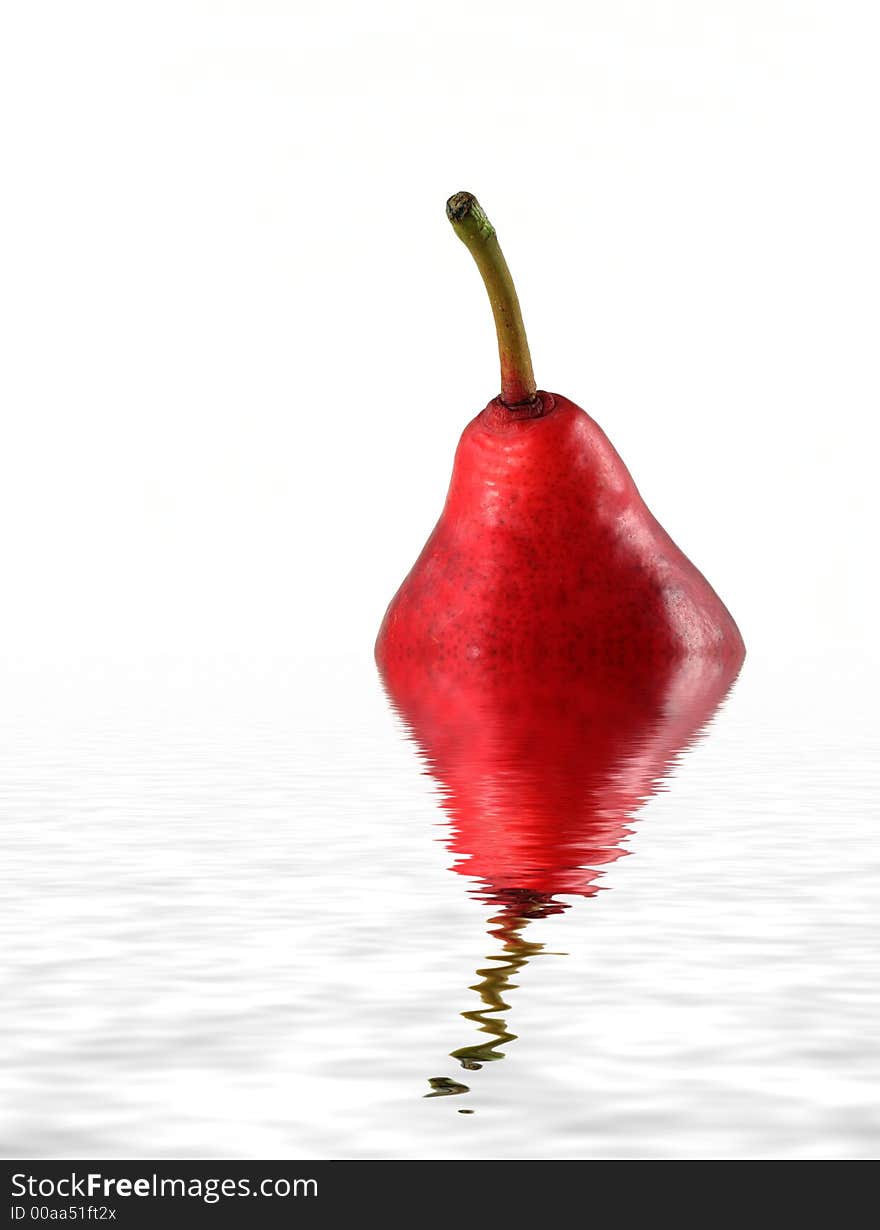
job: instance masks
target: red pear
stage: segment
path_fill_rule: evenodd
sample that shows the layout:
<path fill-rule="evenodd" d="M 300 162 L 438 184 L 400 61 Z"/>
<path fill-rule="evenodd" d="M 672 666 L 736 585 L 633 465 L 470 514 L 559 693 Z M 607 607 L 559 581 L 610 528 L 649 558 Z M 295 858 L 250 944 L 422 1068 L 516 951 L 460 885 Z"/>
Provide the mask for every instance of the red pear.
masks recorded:
<path fill-rule="evenodd" d="M 447 216 L 475 259 L 486 284 L 495 318 L 501 364 L 501 393 L 465 428 L 457 449 L 450 487 L 442 515 L 416 562 L 387 609 L 376 643 L 377 663 L 392 697 L 430 690 L 434 706 L 445 693 L 456 710 L 462 694 L 496 697 L 506 709 L 527 703 L 532 682 L 541 681 L 550 694 L 572 695 L 595 678 L 597 664 L 609 691 L 629 701 L 656 692 L 657 682 L 677 673 L 688 658 L 715 662 L 724 675 L 735 675 L 745 654 L 737 626 L 715 591 L 649 512 L 621 458 L 596 422 L 565 396 L 537 390 L 517 296 L 493 228 L 472 194 L 458 192 L 447 204 Z"/>

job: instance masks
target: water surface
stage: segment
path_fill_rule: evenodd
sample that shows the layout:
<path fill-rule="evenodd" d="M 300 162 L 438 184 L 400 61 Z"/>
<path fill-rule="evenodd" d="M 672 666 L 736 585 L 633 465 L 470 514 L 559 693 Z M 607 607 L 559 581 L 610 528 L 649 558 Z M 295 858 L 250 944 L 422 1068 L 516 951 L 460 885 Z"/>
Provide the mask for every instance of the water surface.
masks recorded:
<path fill-rule="evenodd" d="M 559 895 L 559 912 L 504 908 L 464 866 L 441 788 L 384 698 L 369 659 L 304 666 L 255 657 L 218 661 L 88 662 L 72 667 L 6 668 L 0 729 L 0 809 L 5 857 L 0 940 L 3 994 L 0 1148 L 5 1156 L 312 1157 L 876 1157 L 880 1138 L 880 994 L 876 961 L 880 871 L 875 668 L 843 657 L 769 667 L 749 660 L 731 696 L 696 745 L 678 756 L 590 882 L 591 892 Z"/>

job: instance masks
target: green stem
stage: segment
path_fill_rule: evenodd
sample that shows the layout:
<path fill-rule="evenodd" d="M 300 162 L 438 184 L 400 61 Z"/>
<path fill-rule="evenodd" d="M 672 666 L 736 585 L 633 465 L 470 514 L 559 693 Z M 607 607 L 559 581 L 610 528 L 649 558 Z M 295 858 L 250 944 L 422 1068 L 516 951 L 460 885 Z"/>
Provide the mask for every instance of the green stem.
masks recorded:
<path fill-rule="evenodd" d="M 529 349 L 516 290 L 494 229 L 474 196 L 466 192 L 458 192 L 447 201 L 447 215 L 454 229 L 475 260 L 487 290 L 495 321 L 501 367 L 501 400 L 510 407 L 535 403 L 536 386 Z"/>

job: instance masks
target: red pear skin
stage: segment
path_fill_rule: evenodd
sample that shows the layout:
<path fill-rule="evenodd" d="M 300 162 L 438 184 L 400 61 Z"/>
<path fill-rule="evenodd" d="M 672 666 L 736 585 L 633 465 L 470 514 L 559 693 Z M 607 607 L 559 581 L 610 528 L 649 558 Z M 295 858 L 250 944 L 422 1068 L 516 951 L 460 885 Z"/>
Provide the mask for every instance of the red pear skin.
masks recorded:
<path fill-rule="evenodd" d="M 512 699 L 528 692 L 531 679 L 576 690 L 580 680 L 592 679 L 600 662 L 605 685 L 633 697 L 688 657 L 711 659 L 732 679 L 746 652 L 737 626 L 717 594 L 650 513 L 624 464 L 599 426 L 581 409 L 562 395 L 540 392 L 526 416 L 496 398 L 465 428 L 457 449 L 451 483 L 442 515 L 419 557 L 387 609 L 376 643 L 376 660 L 391 696 L 429 689 L 436 695 L 465 688 Z"/>

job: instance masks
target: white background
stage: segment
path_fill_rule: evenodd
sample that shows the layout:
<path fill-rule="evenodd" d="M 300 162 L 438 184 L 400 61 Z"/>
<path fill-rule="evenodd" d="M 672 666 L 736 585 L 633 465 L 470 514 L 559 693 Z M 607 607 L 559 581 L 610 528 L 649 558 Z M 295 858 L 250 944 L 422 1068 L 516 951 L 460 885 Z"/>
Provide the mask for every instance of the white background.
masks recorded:
<path fill-rule="evenodd" d="M 0 41 L 2 136 L 2 448 L 0 452 L 0 645 L 9 662 L 69 661 L 83 655 L 263 649 L 299 658 L 368 653 L 384 608 L 440 512 L 458 432 L 498 389 L 491 317 L 475 270 L 444 218 L 445 197 L 462 187 L 476 192 L 495 223 L 518 284 L 540 385 L 588 407 L 617 445 L 653 511 L 714 584 L 741 624 L 752 655 L 777 658 L 843 648 L 873 655 L 878 600 L 875 550 L 878 387 L 878 18 L 875 4 L 794 0 L 449 4 L 161 0 L 6 3 Z"/>
<path fill-rule="evenodd" d="M 446 4 L 204 0 L 7 0 L 0 11 L 0 811 L 6 868 L 0 938 L 4 1009 L 0 1152 L 20 1156 L 876 1156 L 880 1026 L 874 934 L 878 912 L 876 693 L 878 377 L 880 8 L 847 0 L 691 0 Z M 458 1072 L 448 1052 L 482 1037 L 462 1018 L 487 952 L 486 908 L 449 868 L 437 792 L 391 720 L 370 661 L 383 610 L 440 513 L 459 431 L 499 388 L 491 314 L 475 268 L 444 217 L 447 196 L 471 189 L 493 218 L 519 287 L 540 385 L 583 404 L 609 432 L 654 512 L 729 604 L 750 648 L 746 667 L 721 721 L 643 811 L 627 857 L 609 866 L 605 893 L 531 929 L 548 953 L 516 978 L 510 1057 L 475 1074 L 472 1117 L 423 1096 L 429 1076 Z"/>

